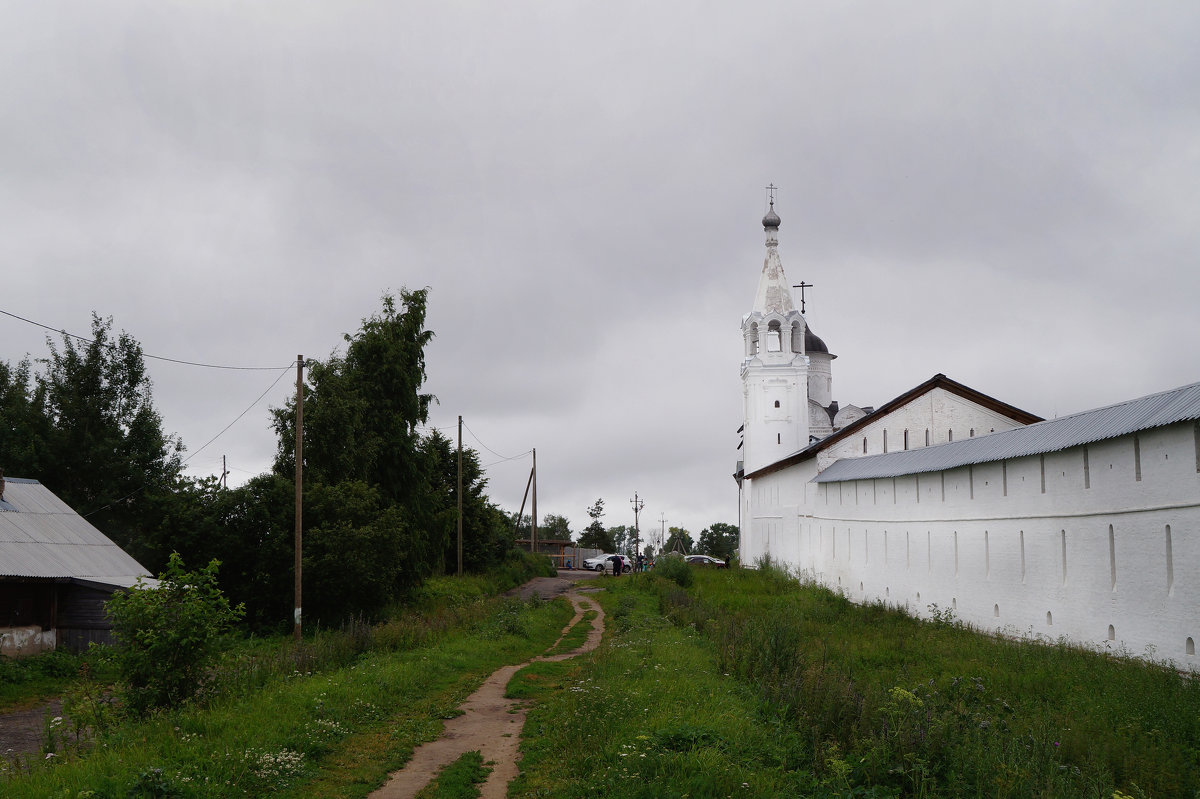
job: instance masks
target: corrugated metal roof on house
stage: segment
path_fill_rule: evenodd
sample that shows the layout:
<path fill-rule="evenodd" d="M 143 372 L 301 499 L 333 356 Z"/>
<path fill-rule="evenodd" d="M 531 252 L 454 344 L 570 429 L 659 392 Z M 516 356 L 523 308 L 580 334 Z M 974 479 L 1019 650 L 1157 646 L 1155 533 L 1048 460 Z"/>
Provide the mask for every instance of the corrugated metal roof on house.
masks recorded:
<path fill-rule="evenodd" d="M 1200 382 L 1109 406 L 988 435 L 930 447 L 857 458 L 840 459 L 816 476 L 812 482 L 835 482 L 897 476 L 934 471 L 1057 451 L 1174 423 L 1200 419 Z"/>
<path fill-rule="evenodd" d="M 0 577 L 75 578 L 111 585 L 129 586 L 150 573 L 105 535 L 68 506 L 47 488 L 35 480 L 6 478 L 5 499 L 15 510 L 0 513 Z"/>

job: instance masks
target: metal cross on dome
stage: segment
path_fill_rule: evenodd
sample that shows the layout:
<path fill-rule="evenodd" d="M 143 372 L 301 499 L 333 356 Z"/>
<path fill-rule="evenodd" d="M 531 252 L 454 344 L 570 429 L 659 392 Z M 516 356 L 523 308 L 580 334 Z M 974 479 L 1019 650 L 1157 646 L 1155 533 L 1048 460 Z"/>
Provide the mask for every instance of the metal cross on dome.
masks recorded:
<path fill-rule="evenodd" d="M 804 290 L 807 288 L 814 287 L 814 284 L 807 283 L 802 280 L 801 284 L 796 284 L 791 287 L 801 289 L 801 314 L 805 314 L 805 299 Z"/>
<path fill-rule="evenodd" d="M 773 209 L 773 205 L 775 197 L 775 193 L 778 189 L 773 184 L 773 183 L 764 188 L 768 191 L 769 202 Z"/>

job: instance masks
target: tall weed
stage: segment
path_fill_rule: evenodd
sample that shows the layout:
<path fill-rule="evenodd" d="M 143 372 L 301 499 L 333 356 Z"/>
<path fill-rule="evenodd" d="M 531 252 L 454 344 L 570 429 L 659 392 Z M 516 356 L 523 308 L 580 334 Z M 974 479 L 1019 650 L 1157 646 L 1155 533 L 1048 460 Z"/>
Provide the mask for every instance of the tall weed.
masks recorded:
<path fill-rule="evenodd" d="M 831 784 L 873 786 L 913 796 L 1065 796 L 1141 790 L 1152 796 L 1193 796 L 1200 788 L 1200 684 L 1166 666 L 1086 651 L 1057 642 L 1000 640 L 964 629 L 946 612 L 927 623 L 879 604 L 859 606 L 824 588 L 805 584 L 766 560 L 754 570 L 702 574 L 691 592 L 657 586 L 659 606 L 675 624 L 699 630 L 713 642 L 718 668 L 754 688 L 790 728 L 806 735 L 811 743 L 810 769 Z"/>

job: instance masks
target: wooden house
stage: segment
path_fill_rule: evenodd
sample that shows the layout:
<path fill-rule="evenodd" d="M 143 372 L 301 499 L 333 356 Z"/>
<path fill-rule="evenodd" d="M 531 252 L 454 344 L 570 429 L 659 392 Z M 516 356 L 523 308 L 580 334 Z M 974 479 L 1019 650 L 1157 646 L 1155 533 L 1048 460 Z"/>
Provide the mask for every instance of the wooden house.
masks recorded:
<path fill-rule="evenodd" d="M 23 656 L 62 647 L 74 652 L 84 649 L 91 642 L 109 643 L 110 628 L 104 605 L 115 591 L 125 589 L 150 576 L 147 570 L 37 480 L 0 477 L 0 655 Z"/>

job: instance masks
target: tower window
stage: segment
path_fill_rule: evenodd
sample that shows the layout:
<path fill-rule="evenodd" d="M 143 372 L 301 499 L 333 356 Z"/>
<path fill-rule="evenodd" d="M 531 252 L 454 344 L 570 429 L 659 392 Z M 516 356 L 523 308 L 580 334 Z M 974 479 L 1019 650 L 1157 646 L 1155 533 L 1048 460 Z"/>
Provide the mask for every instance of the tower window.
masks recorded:
<path fill-rule="evenodd" d="M 777 444 L 781 444 L 781 434 L 779 433 L 777 433 Z"/>
<path fill-rule="evenodd" d="M 1165 526 L 1165 542 L 1167 590 L 1169 595 L 1173 594 L 1173 552 L 1171 528 L 1169 524 Z"/>
<path fill-rule="evenodd" d="M 952 429 L 948 429 L 948 442 L 953 442 L 953 431 Z"/>
<path fill-rule="evenodd" d="M 780 402 L 779 400 L 775 400 L 774 402 L 774 406 L 775 408 L 779 408 L 780 406 Z"/>
<path fill-rule="evenodd" d="M 975 432 L 974 428 L 971 428 L 969 432 L 969 437 L 973 437 L 975 436 Z"/>
<path fill-rule="evenodd" d="M 883 432 L 883 453 L 887 453 L 888 449 L 887 442 L 887 431 L 886 428 Z"/>
<path fill-rule="evenodd" d="M 925 435 L 925 446 L 930 446 L 931 441 L 931 437 L 930 430 L 926 428 Z"/>
<path fill-rule="evenodd" d="M 862 450 L 865 455 L 867 452 L 867 448 L 868 444 L 867 439 L 865 436 L 862 441 Z"/>
<path fill-rule="evenodd" d="M 903 435 L 903 446 L 904 450 L 909 450 L 909 431 L 905 428 Z"/>

